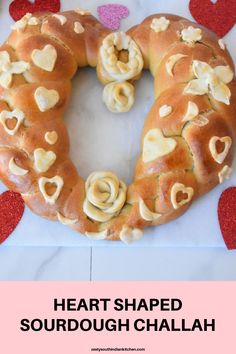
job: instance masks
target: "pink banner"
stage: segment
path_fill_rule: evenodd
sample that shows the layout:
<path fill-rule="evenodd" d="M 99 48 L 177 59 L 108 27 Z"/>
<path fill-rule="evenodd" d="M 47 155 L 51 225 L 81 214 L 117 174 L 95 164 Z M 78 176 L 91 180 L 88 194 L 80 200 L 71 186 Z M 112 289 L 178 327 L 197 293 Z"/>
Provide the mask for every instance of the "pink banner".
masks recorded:
<path fill-rule="evenodd" d="M 56 353 L 85 354 L 93 352 L 141 352 L 154 354 L 161 353 L 167 354 L 172 353 L 190 354 L 208 353 L 235 354 L 236 283 L 222 282 L 202 283 L 178 282 L 114 282 L 75 283 L 67 282 L 52 283 L 42 282 L 0 282 L 0 343 L 1 353 L 7 354 L 20 353 L 29 354 Z"/>

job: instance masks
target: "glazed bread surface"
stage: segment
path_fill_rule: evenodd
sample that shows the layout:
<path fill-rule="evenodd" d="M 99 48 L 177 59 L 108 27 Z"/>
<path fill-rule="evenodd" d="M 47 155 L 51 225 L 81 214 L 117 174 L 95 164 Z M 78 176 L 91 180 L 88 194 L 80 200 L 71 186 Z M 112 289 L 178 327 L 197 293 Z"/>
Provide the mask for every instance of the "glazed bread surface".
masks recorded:
<path fill-rule="evenodd" d="M 61 222 L 93 239 L 121 240 L 128 243 L 141 238 L 144 227 L 164 224 L 182 215 L 196 198 L 206 193 L 230 176 L 234 154 L 236 126 L 236 90 L 233 61 L 223 41 L 204 28 L 183 18 L 167 14 L 157 14 L 149 17 L 126 33 L 120 32 L 112 33 L 87 11 L 77 10 L 54 14 L 47 13 L 34 15 L 28 14 L 13 26 L 11 34 L 0 49 L 0 178 L 7 187 L 20 193 L 31 210 L 42 217 Z M 105 85 L 103 97 L 104 102 L 112 112 L 127 112 L 134 103 L 134 82 L 140 79 L 143 69 L 149 69 L 154 78 L 155 101 L 145 121 L 142 136 L 140 157 L 137 162 L 133 183 L 128 187 L 111 172 L 95 172 L 85 181 L 81 178 L 69 156 L 70 146 L 67 130 L 63 120 L 70 97 L 72 79 L 78 68 L 86 66 L 95 67 L 100 81 Z"/>

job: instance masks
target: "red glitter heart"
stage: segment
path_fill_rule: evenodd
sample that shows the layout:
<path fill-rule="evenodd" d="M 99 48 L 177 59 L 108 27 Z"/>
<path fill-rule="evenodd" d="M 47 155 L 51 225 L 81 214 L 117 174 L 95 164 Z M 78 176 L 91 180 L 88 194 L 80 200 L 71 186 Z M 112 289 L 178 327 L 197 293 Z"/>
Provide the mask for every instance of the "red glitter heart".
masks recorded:
<path fill-rule="evenodd" d="M 44 12 L 59 12 L 60 10 L 60 0 L 36 0 L 32 2 L 25 0 L 15 0 L 10 4 L 9 9 L 9 11 L 12 18 L 16 21 L 20 20 L 26 13 Z"/>
<path fill-rule="evenodd" d="M 227 247 L 229 250 L 236 249 L 236 187 L 232 187 L 230 188 L 229 188 L 223 192 L 219 201 L 218 208 L 218 216 L 222 234 Z"/>
<path fill-rule="evenodd" d="M 0 244 L 4 242 L 14 230 L 20 221 L 24 212 L 24 202 L 20 194 L 12 191 L 7 191 L 0 195 Z"/>
<path fill-rule="evenodd" d="M 189 7 L 191 13 L 195 20 L 199 23 L 216 33 L 219 37 L 223 37 L 229 32 L 236 22 L 236 0 L 219 0 L 216 2 L 209 0 L 190 0 Z"/>

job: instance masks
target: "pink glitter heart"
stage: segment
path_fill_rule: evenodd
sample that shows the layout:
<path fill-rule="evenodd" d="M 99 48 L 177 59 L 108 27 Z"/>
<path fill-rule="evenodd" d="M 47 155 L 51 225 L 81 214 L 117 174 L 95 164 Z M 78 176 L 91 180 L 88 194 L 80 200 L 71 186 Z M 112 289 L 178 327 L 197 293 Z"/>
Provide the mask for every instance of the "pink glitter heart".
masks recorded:
<path fill-rule="evenodd" d="M 126 6 L 117 4 L 106 4 L 108 5 L 99 6 L 97 9 L 100 21 L 102 22 L 104 26 L 112 30 L 117 30 L 120 28 L 121 20 L 127 17 L 128 17 L 129 13 L 130 13 L 128 8 Z"/>

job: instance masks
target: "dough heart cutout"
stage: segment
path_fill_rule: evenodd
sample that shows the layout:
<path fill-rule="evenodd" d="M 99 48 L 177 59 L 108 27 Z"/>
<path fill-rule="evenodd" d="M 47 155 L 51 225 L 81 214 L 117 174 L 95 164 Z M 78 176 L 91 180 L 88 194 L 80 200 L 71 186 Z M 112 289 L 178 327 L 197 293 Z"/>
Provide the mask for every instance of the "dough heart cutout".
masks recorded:
<path fill-rule="evenodd" d="M 51 44 L 47 45 L 42 49 L 35 49 L 32 53 L 32 59 L 35 65 L 44 70 L 49 71 L 47 72 L 52 72 L 55 66 L 55 65 L 57 58 L 57 52 L 55 48 L 51 45 L 49 45 Z"/>
<path fill-rule="evenodd" d="M 153 161 L 172 152 L 175 148 L 177 144 L 176 140 L 172 138 L 169 138 L 165 137 L 160 129 L 152 129 L 147 133 L 144 139 L 143 154 L 143 161 L 144 163 L 148 163 Z"/>
<path fill-rule="evenodd" d="M 60 98 L 58 92 L 55 90 L 49 90 L 44 87 L 40 87 L 35 91 L 34 98 L 35 96 L 35 100 L 41 112 L 44 112 L 54 107 L 58 102 Z"/>
<path fill-rule="evenodd" d="M 40 148 L 39 148 L 34 151 L 35 167 L 37 171 L 41 173 L 43 172 L 47 172 L 49 168 L 53 165 L 56 159 L 56 154 L 52 151 L 45 151 L 44 149 Z"/>

